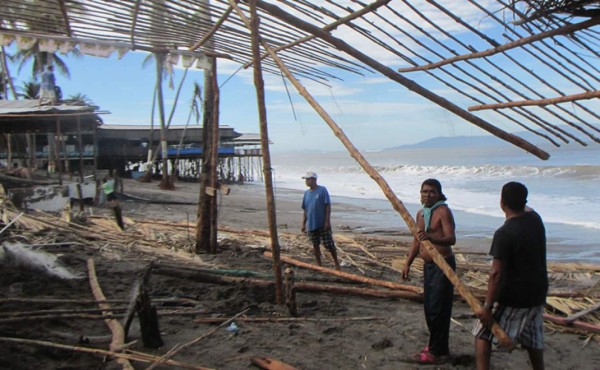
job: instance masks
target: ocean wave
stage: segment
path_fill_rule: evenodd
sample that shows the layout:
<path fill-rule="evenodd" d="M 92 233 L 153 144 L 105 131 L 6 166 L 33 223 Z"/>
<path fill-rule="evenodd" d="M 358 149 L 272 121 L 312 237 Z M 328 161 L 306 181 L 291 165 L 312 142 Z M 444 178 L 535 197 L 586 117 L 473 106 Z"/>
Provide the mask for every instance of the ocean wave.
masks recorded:
<path fill-rule="evenodd" d="M 424 165 L 393 165 L 391 166 L 374 166 L 374 169 L 384 176 L 389 175 L 402 175 L 427 177 L 466 176 L 476 176 L 478 180 L 506 178 L 526 178 L 535 177 L 556 178 L 576 180 L 593 181 L 600 180 L 600 166 L 590 165 L 554 166 L 517 166 L 495 165 L 462 166 L 456 165 L 442 165 L 438 166 Z M 320 172 L 336 174 L 364 173 L 364 170 L 358 166 L 323 167 Z"/>

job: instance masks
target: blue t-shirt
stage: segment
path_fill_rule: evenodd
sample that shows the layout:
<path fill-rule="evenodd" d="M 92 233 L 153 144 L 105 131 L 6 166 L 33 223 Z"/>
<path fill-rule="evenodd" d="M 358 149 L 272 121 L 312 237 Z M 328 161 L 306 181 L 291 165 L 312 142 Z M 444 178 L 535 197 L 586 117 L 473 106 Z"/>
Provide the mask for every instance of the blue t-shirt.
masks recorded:
<path fill-rule="evenodd" d="M 302 206 L 306 213 L 307 217 L 307 228 L 309 232 L 319 229 L 324 227 L 326 219 L 326 214 L 325 210 L 327 205 L 330 205 L 330 198 L 327 189 L 323 186 L 317 185 L 317 188 L 313 190 L 309 189 L 305 191 Z"/>

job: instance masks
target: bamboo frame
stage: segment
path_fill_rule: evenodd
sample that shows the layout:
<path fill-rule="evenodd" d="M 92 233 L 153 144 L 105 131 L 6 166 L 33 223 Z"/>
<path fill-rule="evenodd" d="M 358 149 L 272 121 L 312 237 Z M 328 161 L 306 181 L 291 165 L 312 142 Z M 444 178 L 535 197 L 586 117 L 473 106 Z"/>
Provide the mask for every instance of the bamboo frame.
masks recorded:
<path fill-rule="evenodd" d="M 437 68 L 460 61 L 462 61 L 490 56 L 518 47 L 551 37 L 568 34 L 572 33 L 579 30 L 590 28 L 596 25 L 600 24 L 600 16 L 598 16 L 582 22 L 574 24 L 569 24 L 566 26 L 551 30 L 527 37 L 521 38 L 516 41 L 494 47 L 483 51 L 460 55 L 442 60 L 438 62 L 432 63 L 425 65 L 409 68 L 399 68 L 398 71 L 402 73 L 406 72 L 423 71 Z"/>

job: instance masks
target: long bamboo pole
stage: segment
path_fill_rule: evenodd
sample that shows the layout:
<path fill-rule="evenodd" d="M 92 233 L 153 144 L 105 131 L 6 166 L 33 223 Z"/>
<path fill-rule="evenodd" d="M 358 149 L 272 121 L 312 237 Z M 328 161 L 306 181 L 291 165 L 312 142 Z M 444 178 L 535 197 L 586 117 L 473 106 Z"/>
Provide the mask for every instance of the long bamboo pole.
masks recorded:
<path fill-rule="evenodd" d="M 345 278 L 349 280 L 393 289 L 407 291 L 419 294 L 423 294 L 423 289 L 419 287 L 411 285 L 401 284 L 394 282 L 371 278 L 357 275 L 341 271 L 339 271 L 315 265 L 284 256 L 282 256 L 281 260 L 286 263 L 295 266 L 314 270 Z M 272 257 L 268 251 L 263 254 L 267 257 Z"/>
<path fill-rule="evenodd" d="M 273 52 L 269 45 L 263 40 L 262 45 L 269 53 L 277 65 L 298 91 L 324 120 L 347 149 L 351 155 L 380 187 L 396 211 L 401 215 L 411 232 L 416 236 L 417 230 L 416 223 L 402 202 L 395 194 L 389 185 L 385 180 L 350 141 L 339 126 L 309 93 L 305 88 L 292 74 L 277 54 Z M 397 81 L 406 83 L 406 86 L 435 101 L 442 100 L 464 113 L 462 109 L 421 87 L 415 83 L 400 76 L 366 55 L 352 48 L 344 42 L 293 16 L 272 5 L 268 4 L 261 0 L 255 0 L 257 5 L 271 14 L 304 30 L 315 34 L 342 50 L 355 55 L 369 64 L 389 74 L 389 77 L 398 76 Z M 475 298 L 450 267 L 444 259 L 429 241 L 424 241 L 423 244 L 436 263 L 475 312 L 480 311 L 481 303 Z M 514 344 L 498 324 L 494 323 L 491 329 L 500 342 L 507 348 L 513 348 Z M 543 151 L 523 140 L 519 139 L 514 142 L 535 150 L 537 154 L 542 155 Z M 245 19 L 245 15 L 237 8 L 241 18 Z M 478 118 L 474 121 L 480 121 L 486 125 L 492 126 Z M 500 131 L 493 126 L 495 131 Z M 231 4 L 234 0 L 229 0 Z"/>
<path fill-rule="evenodd" d="M 475 111 L 491 109 L 496 109 L 526 106 L 535 106 L 556 104 L 565 102 L 569 102 L 588 99 L 600 98 L 600 90 L 596 90 L 594 91 L 590 91 L 583 93 L 569 95 L 557 97 L 534 100 L 530 100 L 512 101 L 503 103 L 489 104 L 485 104 L 474 106 L 468 108 L 469 111 Z"/>
<path fill-rule="evenodd" d="M 264 176 L 268 217 L 268 222 L 271 245 L 273 267 L 275 279 L 275 296 L 277 304 L 284 304 L 283 280 L 280 256 L 280 247 L 278 237 L 276 214 L 275 199 L 273 187 L 272 170 L 269 143 L 267 120 L 267 113 L 265 101 L 264 81 L 262 74 L 262 66 L 259 47 L 260 39 L 259 27 L 260 23 L 255 5 L 251 0 L 251 18 L 249 26 L 251 34 L 252 44 L 252 51 L 254 70 L 254 82 L 256 90 L 260 130 L 260 134 Z"/>

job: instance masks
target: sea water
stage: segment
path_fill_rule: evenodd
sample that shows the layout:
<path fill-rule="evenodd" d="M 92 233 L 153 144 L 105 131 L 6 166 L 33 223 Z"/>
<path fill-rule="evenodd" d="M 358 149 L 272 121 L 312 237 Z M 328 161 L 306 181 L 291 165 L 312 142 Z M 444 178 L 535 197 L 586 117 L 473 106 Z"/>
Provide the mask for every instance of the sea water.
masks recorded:
<path fill-rule="evenodd" d="M 600 262 L 600 146 L 594 143 L 586 147 L 575 144 L 547 149 L 552 158 L 544 161 L 507 144 L 497 145 L 482 145 L 435 148 L 410 147 L 361 153 L 380 174 L 414 217 L 419 207 L 419 192 L 422 181 L 433 177 L 440 181 L 456 220 L 458 244 L 466 240 L 483 252 L 487 252 L 494 230 L 504 222 L 504 215 L 499 206 L 499 196 L 502 185 L 509 181 L 523 182 L 529 190 L 528 205 L 536 210 L 543 218 L 547 233 L 549 259 Z M 362 219 L 366 227 L 407 230 L 403 221 L 392 207 L 379 186 L 347 152 L 305 152 L 273 155 L 274 187 L 301 190 L 306 189 L 302 175 L 307 171 L 314 171 L 319 175 L 318 183 L 327 187 L 334 202 L 345 202 L 363 207 L 365 214 L 346 216 Z M 336 218 L 334 206 L 332 217 Z"/>

